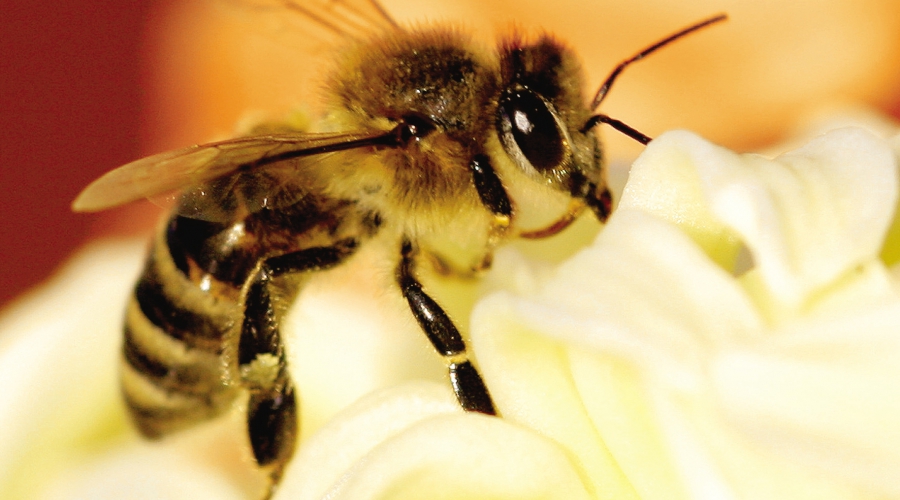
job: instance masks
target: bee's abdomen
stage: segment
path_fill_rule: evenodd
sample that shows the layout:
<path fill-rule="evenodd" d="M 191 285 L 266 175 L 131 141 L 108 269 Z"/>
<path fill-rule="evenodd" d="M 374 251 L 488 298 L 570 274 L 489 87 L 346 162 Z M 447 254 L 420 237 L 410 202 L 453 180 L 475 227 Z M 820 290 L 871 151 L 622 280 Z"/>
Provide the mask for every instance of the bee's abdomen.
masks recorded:
<path fill-rule="evenodd" d="M 127 308 L 123 352 L 122 385 L 128 407 L 139 429 L 147 436 L 156 437 L 217 415 L 229 407 L 236 394 L 236 386 L 226 347 L 240 316 L 240 309 L 233 295 L 209 293 L 192 280 L 175 262 L 190 257 L 180 254 L 180 245 L 170 245 L 165 230 L 156 238 L 145 268 Z M 230 285 L 216 283 L 220 287 Z"/>

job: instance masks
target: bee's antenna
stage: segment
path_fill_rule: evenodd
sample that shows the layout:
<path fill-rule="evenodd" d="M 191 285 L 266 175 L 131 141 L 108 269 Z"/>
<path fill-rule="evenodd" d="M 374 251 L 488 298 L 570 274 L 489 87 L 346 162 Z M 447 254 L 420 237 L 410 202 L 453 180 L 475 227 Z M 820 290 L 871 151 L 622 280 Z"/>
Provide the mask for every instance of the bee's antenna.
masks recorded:
<path fill-rule="evenodd" d="M 604 123 L 611 126 L 616 130 L 644 145 L 648 144 L 653 139 L 623 122 L 603 114 L 598 114 L 590 117 L 580 131 L 586 133 L 595 126 L 600 123 Z"/>
<path fill-rule="evenodd" d="M 629 65 L 640 60 L 660 48 L 691 33 L 710 25 L 727 19 L 727 14 L 720 14 L 690 26 L 667 37 L 646 48 L 630 58 L 620 63 L 610 74 L 599 88 L 592 101 L 590 109 L 592 110 L 596 109 L 606 96 L 612 85 L 621 72 Z M 621 131 L 611 123 L 609 124 Z"/>

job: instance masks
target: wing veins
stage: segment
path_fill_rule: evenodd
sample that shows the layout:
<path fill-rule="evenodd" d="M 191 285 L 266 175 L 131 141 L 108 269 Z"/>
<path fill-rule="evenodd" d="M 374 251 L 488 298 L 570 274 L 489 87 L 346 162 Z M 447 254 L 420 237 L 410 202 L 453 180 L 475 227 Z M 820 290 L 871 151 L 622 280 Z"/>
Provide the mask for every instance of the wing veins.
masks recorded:
<path fill-rule="evenodd" d="M 398 29 L 399 26 L 381 5 L 376 0 L 369 0 L 365 2 L 369 7 L 368 11 L 357 5 L 352 5 L 342 0 L 320 2 L 311 7 L 304 5 L 292 0 L 285 0 L 281 3 L 285 8 L 300 14 L 330 31 L 338 35 L 353 38 L 364 38 L 385 28 Z"/>
<path fill-rule="evenodd" d="M 169 192 L 193 187 L 229 174 L 252 171 L 268 165 L 296 158 L 332 153 L 365 147 L 395 147 L 403 141 L 396 129 L 387 132 L 324 134 L 286 134 L 246 137 L 194 146 L 145 157 L 106 173 L 83 190 L 73 203 L 72 209 L 79 212 L 95 212 L 122 205 L 143 198 L 150 198 Z"/>

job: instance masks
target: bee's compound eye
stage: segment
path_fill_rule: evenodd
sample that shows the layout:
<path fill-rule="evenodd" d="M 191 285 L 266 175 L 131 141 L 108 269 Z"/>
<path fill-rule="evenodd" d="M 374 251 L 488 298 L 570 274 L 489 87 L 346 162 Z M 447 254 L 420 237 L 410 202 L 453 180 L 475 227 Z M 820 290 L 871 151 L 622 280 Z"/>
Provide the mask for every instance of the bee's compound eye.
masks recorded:
<path fill-rule="evenodd" d="M 506 94 L 499 104 L 499 114 L 500 136 L 508 153 L 516 157 L 519 152 L 537 171 L 544 171 L 559 166 L 564 159 L 565 152 L 564 135 L 549 103 L 528 89 L 519 89 Z"/>

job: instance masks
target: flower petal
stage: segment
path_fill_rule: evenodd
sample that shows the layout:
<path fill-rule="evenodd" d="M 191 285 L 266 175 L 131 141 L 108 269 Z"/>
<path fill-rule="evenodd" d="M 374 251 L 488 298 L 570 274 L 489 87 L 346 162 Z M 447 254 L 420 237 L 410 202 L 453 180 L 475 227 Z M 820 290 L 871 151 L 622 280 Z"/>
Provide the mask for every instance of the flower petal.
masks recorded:
<path fill-rule="evenodd" d="M 559 267 L 555 277 L 531 298 L 525 298 L 515 306 L 527 323 L 555 337 L 612 351 L 638 362 L 652 370 L 673 368 L 671 359 L 687 365 L 694 365 L 698 355 L 697 346 L 708 342 L 754 337 L 763 324 L 749 299 L 731 275 L 712 263 L 699 247 L 673 225 L 640 211 L 623 210 L 616 213 L 595 243 Z"/>
<path fill-rule="evenodd" d="M 764 160 L 748 161 L 742 170 L 714 175 L 714 166 L 708 166 L 700 172 L 706 178 L 713 208 L 717 216 L 739 233 L 750 250 L 770 293 L 779 301 L 790 306 L 801 303 L 810 294 L 862 263 L 875 259 L 879 254 L 897 202 L 897 173 L 893 155 L 886 143 L 865 131 L 847 128 L 834 131 L 815 139 L 802 148 L 782 155 L 773 162 Z"/>
<path fill-rule="evenodd" d="M 758 344 L 725 350 L 717 356 L 710 369 L 718 400 L 733 425 L 757 446 L 815 469 L 824 470 L 831 476 L 891 495 L 900 495 L 900 426 L 900 389 L 896 386 L 900 376 L 900 334 L 900 302 L 859 309 L 855 312 L 788 326 Z"/>
<path fill-rule="evenodd" d="M 740 245 L 736 235 L 712 213 L 697 164 L 719 165 L 723 168 L 738 168 L 740 161 L 739 156 L 688 131 L 671 131 L 663 134 L 651 142 L 633 164 L 618 207 L 618 211 L 634 209 L 643 211 L 676 225 L 702 247 L 708 255 L 726 269 L 733 269 Z"/>
<path fill-rule="evenodd" d="M 618 210 L 594 245 L 565 263 L 540 291 L 519 298 L 503 292 L 484 299 L 474 310 L 472 325 L 473 346 L 493 396 L 505 418 L 527 425 L 558 441 L 578 457 L 600 498 L 676 498 L 685 491 L 674 470 L 649 407 L 645 384 L 652 383 L 690 393 L 701 391 L 704 353 L 726 339 L 754 338 L 762 327 L 751 303 L 733 277 L 711 262 L 702 250 L 675 226 L 638 210 Z M 584 345 L 596 348 L 585 352 Z"/>
<path fill-rule="evenodd" d="M 60 476 L 40 498 L 44 500 L 118 500 L 126 498 L 137 500 L 237 500 L 247 498 L 246 493 L 232 483 L 226 472 L 216 468 L 215 464 L 203 462 L 185 453 L 179 453 L 169 448 L 154 448 L 147 446 L 133 446 L 123 450 L 106 454 L 97 459 L 73 468 Z"/>
<path fill-rule="evenodd" d="M 144 243 L 104 242 L 85 249 L 52 280 L 21 299 L 5 312 L 0 322 L 0 379 L 3 389 L 0 393 L 0 478 L 0 496 L 12 499 L 17 491 L 30 498 L 76 455 L 88 451 L 95 451 L 125 427 L 125 415 L 120 405 L 117 374 L 122 312 L 140 264 Z"/>
<path fill-rule="evenodd" d="M 478 354 L 482 372 L 496 405 L 504 418 L 533 429 L 561 444 L 577 459 L 581 473 L 597 498 L 623 499 L 640 497 L 604 442 L 604 438 L 585 411 L 579 389 L 572 377 L 565 346 L 537 333 L 520 318 L 515 299 L 501 294 L 497 294 L 481 302 L 473 317 L 473 348 Z M 651 461 L 642 465 L 648 469 L 656 469 Z"/>
<path fill-rule="evenodd" d="M 740 237 L 749 250 L 767 292 L 774 299 L 768 302 L 789 311 L 801 307 L 809 295 L 858 265 L 878 255 L 897 203 L 897 165 L 888 143 L 861 129 L 848 128 L 829 132 L 799 149 L 770 160 L 754 155 L 739 155 L 711 144 L 690 133 L 681 131 L 666 133 L 651 143 L 635 164 L 639 190 L 626 189 L 628 205 L 648 207 L 655 213 L 685 212 L 682 201 L 687 200 L 692 216 L 706 227 L 717 227 L 706 218 L 711 215 Z M 653 195 L 640 179 L 659 176 L 669 180 L 673 164 L 680 173 L 686 170 L 686 162 L 696 169 L 695 177 L 668 188 L 668 197 Z M 693 182 L 698 182 L 709 213 L 705 213 Z M 680 191 L 678 196 L 672 195 L 671 190 Z"/>
<path fill-rule="evenodd" d="M 453 498 L 534 498 L 585 499 L 589 497 L 572 463 L 562 449 L 539 435 L 496 418 L 462 412 L 448 388 L 441 384 L 421 382 L 407 384 L 373 394 L 349 408 L 308 440 L 290 466 L 277 498 L 387 499 L 420 498 L 448 499 Z"/>

